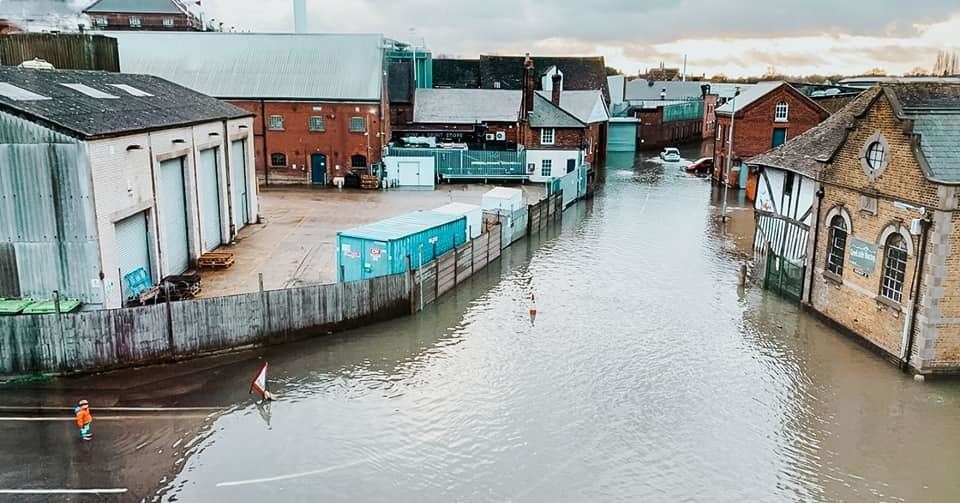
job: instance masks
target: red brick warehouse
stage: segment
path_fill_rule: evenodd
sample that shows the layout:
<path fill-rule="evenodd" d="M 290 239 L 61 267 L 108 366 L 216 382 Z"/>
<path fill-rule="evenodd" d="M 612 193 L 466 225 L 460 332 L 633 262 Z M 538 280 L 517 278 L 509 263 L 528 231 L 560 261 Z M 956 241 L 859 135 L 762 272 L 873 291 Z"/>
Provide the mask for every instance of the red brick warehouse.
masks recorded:
<path fill-rule="evenodd" d="M 255 164 L 260 182 L 268 184 L 299 183 L 327 184 L 357 168 L 365 168 L 380 161 L 385 140 L 390 135 L 388 99 L 384 74 L 383 39 L 382 35 L 221 33 L 217 32 L 170 33 L 116 32 L 123 71 L 154 74 L 203 93 L 228 101 L 255 114 L 254 131 Z"/>

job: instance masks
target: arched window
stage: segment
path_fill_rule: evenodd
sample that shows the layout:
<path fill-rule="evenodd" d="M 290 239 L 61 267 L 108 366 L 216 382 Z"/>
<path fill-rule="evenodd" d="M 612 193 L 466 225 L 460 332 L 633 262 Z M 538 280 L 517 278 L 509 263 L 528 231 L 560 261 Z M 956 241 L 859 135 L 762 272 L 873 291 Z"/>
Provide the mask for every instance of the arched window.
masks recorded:
<path fill-rule="evenodd" d="M 367 164 L 366 157 L 360 154 L 356 154 L 351 157 L 351 168 L 366 168 Z"/>
<path fill-rule="evenodd" d="M 789 106 L 787 102 L 783 101 L 777 103 L 775 107 L 775 122 L 786 122 L 788 119 L 788 114 Z"/>
<path fill-rule="evenodd" d="M 835 215 L 830 222 L 830 229 L 829 248 L 827 260 L 827 267 L 830 272 L 838 276 L 842 276 L 843 271 L 847 233 L 848 230 L 844 218 L 840 215 Z"/>
<path fill-rule="evenodd" d="M 908 254 L 907 244 L 902 235 L 895 232 L 888 237 L 885 243 L 885 253 L 880 292 L 881 296 L 893 301 L 897 302 L 901 301 L 906 269 Z"/>
<path fill-rule="evenodd" d="M 270 158 L 272 167 L 287 167 L 287 162 L 286 155 L 283 153 L 272 153 Z"/>

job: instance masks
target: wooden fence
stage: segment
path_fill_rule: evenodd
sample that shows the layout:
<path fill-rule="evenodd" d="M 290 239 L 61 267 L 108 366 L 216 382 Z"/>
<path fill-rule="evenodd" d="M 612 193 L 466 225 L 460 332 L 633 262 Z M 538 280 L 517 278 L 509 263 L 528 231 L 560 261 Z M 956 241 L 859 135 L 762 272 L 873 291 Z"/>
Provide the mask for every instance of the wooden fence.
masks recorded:
<path fill-rule="evenodd" d="M 563 210 L 563 198 L 562 193 L 556 193 L 529 206 L 528 227 L 527 226 L 528 235 L 535 233 L 546 227 L 548 223 L 559 217 Z"/>
<path fill-rule="evenodd" d="M 501 256 L 501 230 L 499 225 L 493 225 L 477 238 L 439 257 L 413 273 L 413 293 L 411 301 L 411 312 L 418 311 L 458 285 L 493 261 Z"/>

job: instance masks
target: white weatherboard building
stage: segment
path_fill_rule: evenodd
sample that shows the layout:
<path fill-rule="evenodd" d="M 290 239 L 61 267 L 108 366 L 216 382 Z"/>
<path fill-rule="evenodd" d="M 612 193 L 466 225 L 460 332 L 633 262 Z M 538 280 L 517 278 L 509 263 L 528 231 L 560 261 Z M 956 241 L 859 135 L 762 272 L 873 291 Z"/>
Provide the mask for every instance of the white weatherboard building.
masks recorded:
<path fill-rule="evenodd" d="M 151 284 L 189 270 L 200 255 L 231 241 L 242 227 L 257 220 L 258 202 L 252 152 L 253 121 L 251 113 L 159 78 L 141 75 L 80 71 L 32 70 L 0 67 L 0 297 L 50 298 L 55 289 L 62 297 L 81 300 L 86 308 L 120 308 L 131 295 L 125 278 L 142 268 Z"/>

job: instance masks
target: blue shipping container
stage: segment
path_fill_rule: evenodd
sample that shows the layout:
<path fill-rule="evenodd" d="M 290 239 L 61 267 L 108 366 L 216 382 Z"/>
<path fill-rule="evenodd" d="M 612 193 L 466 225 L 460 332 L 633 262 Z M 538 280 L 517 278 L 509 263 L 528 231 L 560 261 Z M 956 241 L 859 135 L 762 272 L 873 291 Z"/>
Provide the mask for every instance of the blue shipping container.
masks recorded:
<path fill-rule="evenodd" d="M 338 281 L 353 281 L 406 272 L 406 257 L 410 257 L 411 267 L 416 268 L 464 243 L 466 234 L 466 217 L 442 214 L 431 211 L 417 211 L 337 233 L 337 251 Z"/>

